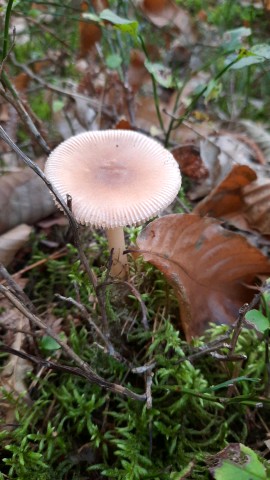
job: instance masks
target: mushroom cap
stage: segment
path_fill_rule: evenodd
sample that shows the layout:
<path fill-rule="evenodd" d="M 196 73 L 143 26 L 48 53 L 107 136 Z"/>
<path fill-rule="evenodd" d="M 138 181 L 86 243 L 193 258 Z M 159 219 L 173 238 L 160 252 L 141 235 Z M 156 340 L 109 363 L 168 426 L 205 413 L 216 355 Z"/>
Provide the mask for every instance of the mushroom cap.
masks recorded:
<path fill-rule="evenodd" d="M 181 177 L 179 167 L 172 154 L 156 141 L 142 134 L 133 131 L 121 130 L 107 130 L 85 132 L 72 137 L 62 143 L 49 155 L 45 167 L 45 174 L 65 200 L 69 194 L 72 199 L 72 212 L 79 223 L 96 227 L 111 228 L 140 224 L 158 214 L 170 204 L 176 196 L 181 186 Z"/>

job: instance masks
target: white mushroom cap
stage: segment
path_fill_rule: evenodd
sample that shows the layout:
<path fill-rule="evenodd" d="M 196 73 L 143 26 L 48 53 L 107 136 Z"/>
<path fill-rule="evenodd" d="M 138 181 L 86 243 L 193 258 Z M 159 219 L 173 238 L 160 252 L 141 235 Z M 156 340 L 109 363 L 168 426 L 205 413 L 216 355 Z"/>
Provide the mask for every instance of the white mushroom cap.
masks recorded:
<path fill-rule="evenodd" d="M 65 200 L 68 193 L 72 198 L 72 211 L 78 222 L 83 224 L 106 228 L 112 228 L 140 224 L 158 214 L 170 204 L 176 196 L 181 186 L 181 177 L 178 165 L 171 153 L 154 140 L 136 132 L 124 130 L 107 130 L 82 133 L 70 138 L 59 145 L 49 156 L 45 166 L 45 174 Z"/>

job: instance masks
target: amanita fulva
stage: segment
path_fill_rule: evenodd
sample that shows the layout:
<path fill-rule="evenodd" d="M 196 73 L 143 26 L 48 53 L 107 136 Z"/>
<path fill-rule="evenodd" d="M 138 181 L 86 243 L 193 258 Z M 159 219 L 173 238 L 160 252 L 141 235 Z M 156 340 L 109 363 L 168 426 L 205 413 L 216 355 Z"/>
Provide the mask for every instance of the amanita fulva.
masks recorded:
<path fill-rule="evenodd" d="M 57 189 L 65 200 L 69 194 L 72 199 L 72 212 L 79 223 L 105 229 L 109 245 L 109 250 L 113 249 L 112 267 L 110 274 L 115 277 L 125 278 L 127 271 L 127 259 L 123 252 L 125 248 L 125 244 L 123 227 L 129 225 L 138 225 L 157 215 L 171 203 L 176 196 L 181 186 L 181 177 L 178 165 L 172 154 L 156 141 L 137 132 L 125 130 L 106 130 L 85 132 L 72 137 L 62 143 L 49 155 L 45 167 L 45 174 L 50 181 Z"/>

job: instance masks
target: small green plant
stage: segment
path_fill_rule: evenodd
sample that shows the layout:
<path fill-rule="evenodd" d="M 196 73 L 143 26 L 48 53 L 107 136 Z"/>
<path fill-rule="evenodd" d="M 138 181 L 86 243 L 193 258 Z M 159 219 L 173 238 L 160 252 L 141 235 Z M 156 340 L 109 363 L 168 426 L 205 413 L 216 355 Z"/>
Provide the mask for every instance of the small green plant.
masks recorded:
<path fill-rule="evenodd" d="M 257 331 L 263 334 L 265 338 L 269 335 L 270 323 L 270 296 L 269 285 L 270 283 L 268 279 L 267 285 L 261 296 L 261 304 L 259 310 L 255 309 L 250 310 L 246 313 L 245 318 L 252 324 L 253 324 Z"/>

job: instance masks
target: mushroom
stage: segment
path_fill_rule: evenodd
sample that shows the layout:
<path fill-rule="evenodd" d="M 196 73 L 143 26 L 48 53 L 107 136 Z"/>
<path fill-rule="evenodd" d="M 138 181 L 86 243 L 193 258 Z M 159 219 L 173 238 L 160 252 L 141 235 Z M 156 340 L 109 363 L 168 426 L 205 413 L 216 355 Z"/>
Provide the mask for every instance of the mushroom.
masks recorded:
<path fill-rule="evenodd" d="M 106 229 L 109 246 L 109 250 L 113 249 L 112 265 L 110 274 L 115 277 L 125 278 L 128 270 L 126 255 L 123 255 L 125 244 L 123 227 L 129 225 L 138 225 L 157 215 L 173 201 L 181 187 L 181 177 L 178 165 L 172 154 L 156 141 L 142 134 L 133 131 L 123 130 L 106 130 L 85 132 L 72 137 L 62 143 L 49 155 L 45 167 L 45 175 L 65 199 L 69 194 L 72 199 L 72 212 L 79 223 Z"/>

